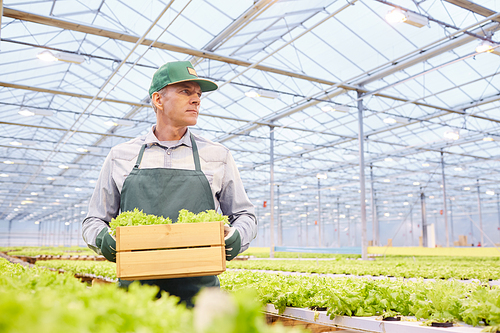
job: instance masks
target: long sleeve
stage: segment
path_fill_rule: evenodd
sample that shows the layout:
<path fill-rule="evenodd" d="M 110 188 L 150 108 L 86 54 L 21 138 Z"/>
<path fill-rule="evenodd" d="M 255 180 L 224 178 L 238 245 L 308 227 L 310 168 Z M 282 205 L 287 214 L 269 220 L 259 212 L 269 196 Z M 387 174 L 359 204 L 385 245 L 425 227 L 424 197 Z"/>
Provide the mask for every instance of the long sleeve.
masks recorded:
<path fill-rule="evenodd" d="M 252 239 L 254 239 L 257 233 L 257 221 L 254 206 L 249 200 L 244 188 L 235 162 L 229 151 L 227 152 L 226 163 L 222 183 L 222 187 L 217 198 L 220 204 L 220 207 L 224 215 L 227 215 L 232 226 L 236 228 L 239 232 L 241 237 L 241 252 L 245 251 L 249 246 Z"/>
<path fill-rule="evenodd" d="M 93 193 L 89 203 L 88 213 L 82 224 L 82 235 L 84 240 L 90 248 L 100 255 L 101 253 L 100 249 L 96 246 L 96 238 L 99 233 L 104 227 L 108 227 L 110 220 L 118 215 L 120 206 L 120 193 L 114 181 L 112 171 L 112 150 L 107 157 L 102 168 Z"/>

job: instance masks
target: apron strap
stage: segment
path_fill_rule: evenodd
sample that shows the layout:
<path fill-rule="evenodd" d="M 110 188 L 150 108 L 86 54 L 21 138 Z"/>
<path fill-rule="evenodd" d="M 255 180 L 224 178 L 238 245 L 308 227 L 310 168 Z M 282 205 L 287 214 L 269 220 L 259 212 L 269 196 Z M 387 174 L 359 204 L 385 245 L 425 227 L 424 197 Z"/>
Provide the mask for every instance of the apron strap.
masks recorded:
<path fill-rule="evenodd" d="M 145 148 L 148 145 L 146 144 L 142 145 L 142 146 L 135 164 L 134 168 L 139 168 L 139 166 L 142 160 L 143 155 Z"/>
<path fill-rule="evenodd" d="M 201 169 L 199 157 L 198 150 L 194 137 L 192 133 L 190 133 L 190 137 L 192 145 L 193 155 L 195 165 L 195 169 L 198 171 L 201 171 Z"/>
<path fill-rule="evenodd" d="M 194 137 L 192 133 L 190 133 L 190 137 L 192 145 L 194 164 L 195 162 L 195 167 L 196 171 L 201 171 L 201 167 L 200 162 L 198 150 Z M 139 168 L 140 163 L 141 163 L 145 148 L 147 144 L 142 145 L 142 146 L 137 159 L 136 161 L 135 168 Z"/>

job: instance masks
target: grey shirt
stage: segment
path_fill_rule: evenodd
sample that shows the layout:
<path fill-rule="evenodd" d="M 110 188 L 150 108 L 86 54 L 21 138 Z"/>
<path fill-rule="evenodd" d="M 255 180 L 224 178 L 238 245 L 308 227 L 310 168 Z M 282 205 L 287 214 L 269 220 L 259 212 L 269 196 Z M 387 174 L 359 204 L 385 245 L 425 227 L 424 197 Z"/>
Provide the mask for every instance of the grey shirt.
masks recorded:
<path fill-rule="evenodd" d="M 142 145 L 147 144 L 141 163 L 140 168 L 171 168 L 195 170 L 189 128 L 179 141 L 160 142 L 154 134 L 154 125 L 147 134 L 113 147 L 106 158 L 102 168 L 89 204 L 88 214 L 82 223 L 82 232 L 83 238 L 90 248 L 100 255 L 100 250 L 96 245 L 96 237 L 103 228 L 107 228 L 110 221 L 120 213 L 120 197 L 124 181 L 133 168 Z M 241 253 L 248 248 L 251 240 L 257 235 L 257 222 L 254 211 L 254 207 L 247 197 L 234 160 L 228 149 L 224 146 L 199 136 L 194 135 L 199 152 L 201 168 L 207 178 L 211 188 L 216 210 L 228 216 L 230 224 L 239 231 L 241 238 Z"/>

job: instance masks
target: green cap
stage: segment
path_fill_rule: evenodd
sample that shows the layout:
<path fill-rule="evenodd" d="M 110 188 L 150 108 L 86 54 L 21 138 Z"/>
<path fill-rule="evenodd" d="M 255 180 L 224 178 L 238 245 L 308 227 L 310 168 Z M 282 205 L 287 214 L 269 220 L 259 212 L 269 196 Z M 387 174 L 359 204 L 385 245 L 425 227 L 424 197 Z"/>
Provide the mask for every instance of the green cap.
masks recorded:
<path fill-rule="evenodd" d="M 157 70 L 153 76 L 150 88 L 149 89 L 149 96 L 151 97 L 153 93 L 158 91 L 168 85 L 180 82 L 192 81 L 198 83 L 202 92 L 217 90 L 218 88 L 217 84 L 209 80 L 199 78 L 193 66 L 190 61 L 176 61 L 174 62 L 169 62 L 163 65 Z"/>

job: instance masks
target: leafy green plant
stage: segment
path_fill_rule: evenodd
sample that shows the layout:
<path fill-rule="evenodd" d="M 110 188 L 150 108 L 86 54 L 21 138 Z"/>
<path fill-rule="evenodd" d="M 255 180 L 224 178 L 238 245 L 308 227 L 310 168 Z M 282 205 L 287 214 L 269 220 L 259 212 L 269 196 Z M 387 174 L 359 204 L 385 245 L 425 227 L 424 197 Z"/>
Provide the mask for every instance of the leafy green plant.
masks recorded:
<path fill-rule="evenodd" d="M 116 234 L 116 228 L 120 226 L 154 225 L 159 224 L 172 224 L 172 220 L 167 217 L 152 215 L 143 213 L 143 211 L 136 208 L 132 211 L 127 211 L 120 213 L 117 217 L 112 219 L 110 223 L 111 233 L 114 237 Z M 186 223 L 209 222 L 223 221 L 224 223 L 228 224 L 228 217 L 218 213 L 214 210 L 209 210 L 195 214 L 184 209 L 179 212 L 179 217 L 177 223 Z"/>

